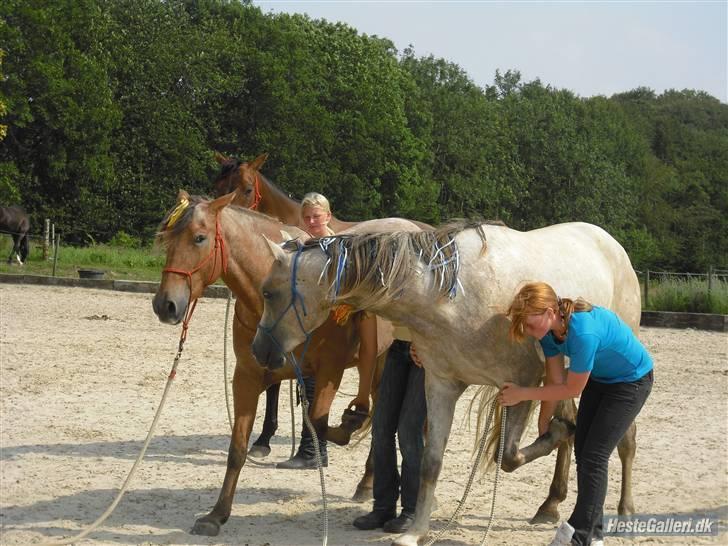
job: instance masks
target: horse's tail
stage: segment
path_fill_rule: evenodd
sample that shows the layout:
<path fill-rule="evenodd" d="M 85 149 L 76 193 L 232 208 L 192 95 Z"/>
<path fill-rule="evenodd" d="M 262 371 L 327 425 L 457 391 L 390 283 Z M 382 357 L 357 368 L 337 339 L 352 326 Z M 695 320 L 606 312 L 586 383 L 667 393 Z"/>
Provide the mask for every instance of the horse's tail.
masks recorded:
<path fill-rule="evenodd" d="M 22 237 L 20 243 L 20 254 L 21 262 L 25 262 L 29 254 L 30 250 L 29 234 L 26 232 Z"/>

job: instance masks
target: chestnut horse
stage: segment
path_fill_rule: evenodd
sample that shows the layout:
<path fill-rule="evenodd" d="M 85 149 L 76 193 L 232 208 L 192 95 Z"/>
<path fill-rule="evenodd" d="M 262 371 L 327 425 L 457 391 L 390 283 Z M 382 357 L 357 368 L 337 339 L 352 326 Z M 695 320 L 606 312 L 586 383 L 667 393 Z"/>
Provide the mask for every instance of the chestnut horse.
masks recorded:
<path fill-rule="evenodd" d="M 290 226 L 297 226 L 305 231 L 305 226 L 301 220 L 301 204 L 292 199 L 260 173 L 260 169 L 269 155 L 263 153 L 248 163 L 232 157 L 228 157 L 216 152 L 214 158 L 222 167 L 213 184 L 215 198 L 235 192 L 236 194 L 233 204 L 263 213 Z M 249 455 L 256 457 L 266 457 L 270 452 L 270 441 L 278 427 L 278 411 L 280 388 L 280 382 L 266 388 L 266 404 L 263 426 L 260 434 L 249 450 Z M 371 461 L 367 461 L 365 476 L 369 489 L 359 489 L 354 500 L 366 500 L 369 496 L 365 493 L 371 489 Z M 334 232 L 338 232 L 356 224 L 340 221 L 332 215 L 330 226 Z"/>
<path fill-rule="evenodd" d="M 236 484 L 246 459 L 248 442 L 255 417 L 259 394 L 270 385 L 296 376 L 290 364 L 274 372 L 266 372 L 253 357 L 250 347 L 263 307 L 260 286 L 273 261 L 262 235 L 281 242 L 283 229 L 290 237 L 307 237 L 305 232 L 259 213 L 230 205 L 236 195 L 230 194 L 211 201 L 191 197 L 181 190 L 176 208 L 168 214 L 161 226 L 158 237 L 166 247 L 166 263 L 159 288 L 153 299 L 154 311 L 162 322 L 176 324 L 183 320 L 191 305 L 202 293 L 205 287 L 221 278 L 236 296 L 233 335 L 236 364 L 233 380 L 234 421 L 227 461 L 227 469 L 218 501 L 210 513 L 198 519 L 192 530 L 193 534 L 216 536 L 230 515 Z M 329 409 L 346 367 L 355 366 L 358 349 L 358 320 L 356 316 L 341 327 L 331 318 L 316 331 L 305 355 L 303 372 L 316 378 L 315 396 L 309 414 L 318 434 L 325 438 Z M 418 230 L 417 226 L 408 221 L 399 219 L 384 219 L 360 223 L 357 227 L 364 231 Z M 356 490 L 372 486 L 363 479 Z"/>

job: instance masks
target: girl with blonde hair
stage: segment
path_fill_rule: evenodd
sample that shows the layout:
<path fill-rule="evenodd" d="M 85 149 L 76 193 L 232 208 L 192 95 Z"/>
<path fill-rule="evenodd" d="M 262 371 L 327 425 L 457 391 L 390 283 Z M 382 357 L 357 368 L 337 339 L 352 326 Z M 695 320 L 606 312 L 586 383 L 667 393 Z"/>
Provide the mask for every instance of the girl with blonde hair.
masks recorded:
<path fill-rule="evenodd" d="M 499 400 L 503 406 L 512 406 L 523 401 L 542 400 L 538 424 L 539 434 L 545 434 L 558 401 L 581 396 L 577 416 L 574 446 L 577 469 L 577 500 L 571 517 L 559 527 L 551 546 L 603 546 L 602 518 L 607 486 L 608 459 L 620 440 L 640 411 L 651 391 L 653 383 L 653 363 L 650 355 L 631 330 L 614 312 L 579 299 L 560 298 L 548 283 L 536 282 L 524 285 L 515 296 L 507 312 L 511 323 L 509 333 L 512 340 L 522 342 L 527 335 L 538 339 L 545 355 L 545 379 L 542 387 L 522 387 L 506 382 L 499 393 Z M 569 368 L 565 368 L 565 355 L 570 359 Z"/>

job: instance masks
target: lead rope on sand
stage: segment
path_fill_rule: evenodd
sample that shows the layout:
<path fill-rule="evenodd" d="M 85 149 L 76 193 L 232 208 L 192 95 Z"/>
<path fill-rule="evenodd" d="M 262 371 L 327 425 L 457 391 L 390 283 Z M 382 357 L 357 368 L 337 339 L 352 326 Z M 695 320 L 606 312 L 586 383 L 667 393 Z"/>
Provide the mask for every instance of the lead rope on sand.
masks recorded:
<path fill-rule="evenodd" d="M 496 398 L 494 398 L 486 422 L 479 446 L 475 461 L 463 494 L 458 506 L 443 529 L 440 530 L 433 538 L 426 542 L 424 546 L 430 546 L 442 538 L 459 516 L 465 504 L 474 480 L 475 474 L 480 464 L 484 451 L 488 433 L 498 403 Z M 499 475 L 503 455 L 505 439 L 505 428 L 507 412 L 505 405 L 502 409 L 503 413 L 501 421 L 501 426 L 498 453 L 497 454 L 497 464 L 494 479 L 493 491 L 490 512 L 486 529 L 481 542 L 480 546 L 484 545 L 491 528 L 494 514 Z"/>
<path fill-rule="evenodd" d="M 149 444 L 152 438 L 165 403 L 173 381 L 176 375 L 176 370 L 180 360 L 187 333 L 188 323 L 192 313 L 188 311 L 188 314 L 183 324 L 183 328 L 179 343 L 178 349 L 159 404 L 151 425 L 141 450 L 127 477 L 109 508 L 96 520 L 75 536 L 60 540 L 40 543 L 39 546 L 56 546 L 70 544 L 77 542 L 88 535 L 101 525 L 113 512 L 127 490 L 136 472 L 139 465 L 143 459 Z M 191 308 L 194 310 L 194 303 Z"/>
<path fill-rule="evenodd" d="M 319 474 L 323 506 L 323 529 L 322 546 L 327 546 L 328 536 L 328 514 L 325 481 L 323 469 L 319 441 L 315 428 L 311 422 L 308 413 L 308 409 L 309 405 L 305 393 L 301 383 L 298 386 L 303 408 L 303 415 L 305 424 L 311 434 L 313 442 L 317 467 Z"/>
<path fill-rule="evenodd" d="M 223 358 L 224 366 L 223 375 L 226 406 L 230 429 L 232 433 L 234 424 L 230 401 L 230 386 L 228 370 L 228 326 L 233 293 L 229 288 L 228 293 L 225 316 L 223 347 Z M 289 394 L 291 413 L 292 432 L 291 436 L 292 438 L 291 459 L 295 454 L 296 447 L 295 420 L 295 412 L 293 394 L 293 385 L 292 380 L 289 380 Z M 245 458 L 255 465 L 270 468 L 275 467 L 275 463 L 267 463 L 260 461 L 249 455 Z"/>

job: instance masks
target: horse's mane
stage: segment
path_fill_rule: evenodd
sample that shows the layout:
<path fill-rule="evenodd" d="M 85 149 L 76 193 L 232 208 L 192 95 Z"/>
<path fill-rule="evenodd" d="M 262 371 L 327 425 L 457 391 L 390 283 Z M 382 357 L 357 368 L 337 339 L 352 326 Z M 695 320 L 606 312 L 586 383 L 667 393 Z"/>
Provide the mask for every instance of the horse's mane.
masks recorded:
<path fill-rule="evenodd" d="M 480 224 L 468 220 L 452 222 L 431 231 L 400 232 L 359 235 L 341 235 L 309 240 L 301 247 L 302 251 L 312 248 L 321 248 L 329 258 L 321 275 L 326 275 L 331 287 L 331 300 L 345 301 L 359 308 L 365 308 L 397 299 L 402 293 L 414 273 L 424 265 L 425 271 L 433 274 L 432 289 L 440 296 L 454 297 L 457 291 L 460 262 L 459 250 L 454 238 L 457 234 L 467 229 L 475 229 L 486 248 L 485 234 Z"/>
<path fill-rule="evenodd" d="M 165 214 L 165 217 L 159 225 L 155 237 L 155 245 L 167 246 L 171 240 L 173 238 L 185 230 L 192 218 L 195 207 L 200 204 L 210 202 L 207 197 L 196 195 L 189 196 L 189 203 L 178 218 L 174 222 L 171 227 L 168 226 L 170 219 L 179 205 L 179 203 Z M 258 220 L 277 224 L 283 227 L 285 224 L 274 218 L 254 210 L 232 204 L 226 206 L 226 210 L 231 210 L 241 214 L 247 214 L 256 217 Z"/>

